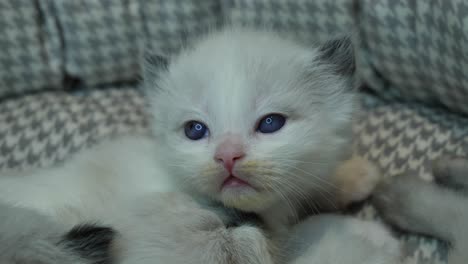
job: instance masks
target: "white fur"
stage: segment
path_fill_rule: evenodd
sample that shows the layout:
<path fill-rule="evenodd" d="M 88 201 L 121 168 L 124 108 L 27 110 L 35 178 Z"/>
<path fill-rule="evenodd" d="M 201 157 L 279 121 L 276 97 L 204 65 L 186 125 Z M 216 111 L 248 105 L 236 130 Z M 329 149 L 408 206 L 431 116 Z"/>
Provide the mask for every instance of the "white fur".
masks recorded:
<path fill-rule="evenodd" d="M 166 71 L 160 72 L 152 65 L 148 65 L 145 83 L 154 119 L 154 139 L 139 137 L 129 137 L 102 144 L 91 150 L 82 152 L 62 166 L 35 172 L 14 173 L 0 177 L 0 199 L 9 203 L 38 210 L 70 225 L 86 220 L 99 220 L 117 227 L 123 237 L 115 247 L 124 263 L 273 263 L 272 248 L 260 229 L 250 226 L 226 229 L 217 215 L 178 195 L 169 194 L 180 186 L 191 194 L 219 201 L 228 206 L 258 213 L 273 227 L 295 223 L 300 206 L 310 206 L 318 200 L 333 199 L 330 194 L 333 189 L 329 176 L 333 168 L 348 155 L 351 120 L 355 110 L 355 95 L 351 88 L 351 76 L 341 76 L 334 71 L 334 61 L 324 59 L 318 48 L 302 46 L 271 33 L 228 29 L 203 39 L 174 58 Z M 231 135 L 239 136 L 247 147 L 245 158 L 236 164 L 235 173 L 247 179 L 256 189 L 238 192 L 220 191 L 223 169 L 213 158 L 217 144 L 224 138 Z M 349 225 L 346 221 L 335 221 L 333 226 L 351 226 L 339 234 L 330 229 L 331 246 L 335 250 L 342 234 L 347 239 L 361 238 L 367 242 L 359 245 L 360 250 L 367 245 L 376 253 L 383 248 L 365 235 L 355 231 L 353 227 L 363 225 L 352 220 Z M 288 117 L 285 127 L 274 134 L 255 133 L 256 122 L 267 113 L 282 113 Z M 209 137 L 199 141 L 190 141 L 184 136 L 183 125 L 190 120 L 203 121 L 210 129 Z M 368 254 L 368 250 L 353 252 L 353 241 L 349 241 L 343 254 Z M 308 259 L 328 258 L 329 254 L 310 255 L 304 252 Z M 309 221 L 301 225 L 312 229 L 318 223 Z M 341 257 L 335 264 L 353 264 Z M 311 243 L 315 237 L 306 237 Z M 355 259 L 366 259 L 360 255 Z"/>
<path fill-rule="evenodd" d="M 158 74 L 159 78 L 146 81 L 146 88 L 152 90 L 149 97 L 155 121 L 154 128 L 159 147 L 159 156 L 169 173 L 190 191 L 221 201 L 229 206 L 270 215 L 274 211 L 277 218 L 290 218 L 300 202 L 308 201 L 312 203 L 323 196 L 329 196 L 333 188 L 328 178 L 331 170 L 348 155 L 347 149 L 349 145 L 351 120 L 355 112 L 355 94 L 352 90 L 350 78 L 332 72 L 333 66 L 320 58 L 319 48 L 301 46 L 287 39 L 283 39 L 272 33 L 240 30 L 228 30 L 200 40 L 194 48 L 189 48 L 174 59 L 166 72 Z M 249 180 L 258 190 L 241 193 L 219 191 L 224 170 L 213 158 L 218 143 L 226 137 L 234 135 L 240 137 L 246 147 L 246 157 L 236 164 L 235 173 Z M 273 134 L 261 134 L 255 132 L 257 120 L 270 113 L 281 113 L 289 117 L 284 128 Z M 185 137 L 182 127 L 189 120 L 203 121 L 210 129 L 209 138 L 198 141 L 191 141 Z M 284 210 L 277 214 L 279 208 L 291 208 L 291 213 Z"/>
<path fill-rule="evenodd" d="M 160 170 L 156 160 L 154 159 L 156 146 L 152 138 L 140 136 L 127 136 L 104 142 L 91 149 L 78 153 L 71 160 L 60 166 L 48 169 L 28 171 L 3 172 L 0 181 L 0 200 L 22 207 L 32 208 L 49 215 L 69 215 L 68 211 L 77 213 L 75 218 L 64 218 L 65 224 L 73 225 L 87 218 L 94 217 L 95 213 L 113 203 L 118 204 L 143 194 L 148 193 L 174 190 L 165 173 Z"/>
<path fill-rule="evenodd" d="M 293 228 L 291 237 L 289 243 L 289 249 L 291 252 L 290 262 L 297 264 L 308 264 L 312 263 L 329 264 L 343 263 L 384 264 L 394 264 L 401 263 L 401 247 L 398 241 L 380 224 L 337 215 L 317 215 L 309 218 L 305 221 L 297 225 Z"/>

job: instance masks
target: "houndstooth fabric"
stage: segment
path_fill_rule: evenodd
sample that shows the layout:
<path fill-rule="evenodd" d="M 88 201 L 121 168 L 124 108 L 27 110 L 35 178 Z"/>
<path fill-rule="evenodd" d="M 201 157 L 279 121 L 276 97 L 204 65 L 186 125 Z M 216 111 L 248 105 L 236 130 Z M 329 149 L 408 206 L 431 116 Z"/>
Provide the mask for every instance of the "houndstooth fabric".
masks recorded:
<path fill-rule="evenodd" d="M 223 19 L 222 2 L 227 0 L 177 0 L 173 1 L 161 0 L 146 1 L 142 0 L 141 8 L 141 12 L 144 18 L 145 33 L 147 36 L 147 46 L 152 50 L 165 54 L 171 54 L 187 43 L 195 39 L 200 35 L 212 29 L 216 29 L 223 24 Z"/>
<path fill-rule="evenodd" d="M 63 76 L 61 60 L 60 38 L 56 25 L 51 17 L 43 16 L 43 9 L 41 9 L 30 0 L 0 0 L 0 96 L 4 96 L 22 93 L 26 91 L 33 91 L 43 89 L 60 89 Z M 41 2 L 43 8 L 47 9 L 48 7 L 45 2 Z"/>
<path fill-rule="evenodd" d="M 135 88 L 125 86 L 118 89 L 92 90 L 89 94 L 75 95 L 63 92 L 47 92 L 18 98 L 0 103 L 0 169 L 20 169 L 50 166 L 65 159 L 73 153 L 100 140 L 117 134 L 134 133 L 146 133 L 148 125 L 144 109 L 144 103 L 140 94 Z"/>
<path fill-rule="evenodd" d="M 468 156 L 468 119 L 440 109 L 431 108 L 420 104 L 410 104 L 398 102 L 387 104 L 373 97 L 368 97 L 367 111 L 364 119 L 355 125 L 357 138 L 355 149 L 370 160 L 379 165 L 388 178 L 408 171 L 425 179 L 431 180 L 431 164 L 433 160 L 442 155 L 451 155 Z"/>
<path fill-rule="evenodd" d="M 468 114 L 468 51 L 468 2 L 461 0 L 394 1 L 378 0 L 360 0 L 359 5 L 357 19 L 361 41 L 358 49 L 357 60 L 358 68 L 363 79 L 384 98 L 423 102 L 427 104 L 443 106 L 451 110 Z"/>
<path fill-rule="evenodd" d="M 134 1 L 122 0 L 109 1 L 79 0 L 75 1 L 65 0 L 52 0 L 55 10 L 49 15 L 57 17 L 62 29 L 65 53 L 65 69 L 67 73 L 78 79 L 87 86 L 120 81 L 136 80 L 139 76 L 141 57 L 145 47 L 150 48 L 153 52 L 167 54 L 181 46 L 183 42 L 197 35 L 211 25 L 216 25 L 221 14 L 217 0 L 165 0 L 138 0 Z"/>
<path fill-rule="evenodd" d="M 322 0 L 262 0 L 258 1 L 246 0 L 231 0 L 229 1 L 223 1 L 225 10 L 226 19 L 229 24 L 236 25 L 259 26 L 271 28 L 277 31 L 288 33 L 306 43 L 314 43 L 324 41 L 332 37 L 350 32 L 353 22 L 352 12 L 353 0 L 338 0 L 334 1 Z"/>
<path fill-rule="evenodd" d="M 50 0 L 54 7 L 49 16 L 56 17 L 61 29 L 64 51 L 64 65 L 65 71 L 85 84 L 94 85 L 100 83 L 107 83 L 117 81 L 123 81 L 135 79 L 139 71 L 139 64 L 138 59 L 141 53 L 143 40 L 142 23 L 140 11 L 140 1 L 112 0 L 99 1 L 91 0 Z"/>
<path fill-rule="evenodd" d="M 65 72 L 80 80 L 87 86 L 136 79 L 140 73 L 140 59 L 144 48 L 148 48 L 154 52 L 166 55 L 171 54 L 207 30 L 218 27 L 226 23 L 234 25 L 267 26 L 279 31 L 290 33 L 306 43 L 320 42 L 333 36 L 348 31 L 352 23 L 352 18 L 349 12 L 352 0 L 340 0 L 333 3 L 323 0 L 279 1 L 275 0 L 261 1 L 237 0 L 173 0 L 130 1 L 126 0 L 108 1 L 80 0 L 76 1 L 62 0 L 51 0 L 54 10 L 48 15 L 56 17 L 63 34 L 65 57 Z"/>
<path fill-rule="evenodd" d="M 415 103 L 411 104 L 398 102 L 388 103 L 374 96 L 366 96 L 364 101 L 365 117 L 357 121 L 354 126 L 355 134 L 355 151 L 357 155 L 363 156 L 379 166 L 385 177 L 394 177 L 406 173 L 411 173 L 416 177 L 432 180 L 431 171 L 431 165 L 434 160 L 442 155 L 449 155 L 468 156 L 468 118 L 439 109 L 429 107 Z M 447 248 L 441 243 L 434 240 L 412 236 L 403 237 L 409 255 L 410 263 L 427 264 L 445 263 L 446 259 Z M 365 218 L 374 218 L 375 214 L 371 207 L 360 213 Z"/>

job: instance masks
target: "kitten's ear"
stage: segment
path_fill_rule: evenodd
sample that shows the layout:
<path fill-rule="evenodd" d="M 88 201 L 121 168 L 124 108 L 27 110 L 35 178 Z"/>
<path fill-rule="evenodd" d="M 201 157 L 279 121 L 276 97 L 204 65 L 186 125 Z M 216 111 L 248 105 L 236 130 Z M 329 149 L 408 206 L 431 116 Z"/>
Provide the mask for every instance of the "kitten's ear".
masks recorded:
<path fill-rule="evenodd" d="M 319 47 L 320 59 L 324 60 L 332 64 L 335 68 L 337 73 L 341 75 L 350 76 L 354 75 L 355 69 L 355 63 L 354 52 L 352 42 L 349 36 L 329 40 L 323 44 Z"/>
<path fill-rule="evenodd" d="M 143 78 L 144 82 L 154 85 L 161 76 L 163 74 L 168 71 L 169 63 L 169 59 L 166 57 L 155 53 L 149 50 L 145 50 L 143 58 Z"/>

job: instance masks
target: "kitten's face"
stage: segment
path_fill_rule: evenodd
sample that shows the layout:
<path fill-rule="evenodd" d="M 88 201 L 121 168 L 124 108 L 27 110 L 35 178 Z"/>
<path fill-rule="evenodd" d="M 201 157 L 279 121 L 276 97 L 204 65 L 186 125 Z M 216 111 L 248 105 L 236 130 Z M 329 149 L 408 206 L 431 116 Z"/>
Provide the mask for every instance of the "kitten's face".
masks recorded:
<path fill-rule="evenodd" d="M 154 128 L 159 145 L 161 162 L 167 166 L 172 177 L 189 190 L 218 200 L 229 206 L 248 211 L 262 211 L 280 200 L 288 199 L 292 202 L 317 193 L 329 188 L 327 178 L 329 171 L 341 158 L 350 137 L 349 131 L 353 102 L 349 78 L 339 74 L 330 62 L 326 62 L 324 53 L 314 48 L 304 48 L 266 33 L 235 31 L 226 31 L 207 38 L 190 50 L 183 52 L 173 60 L 166 70 L 159 72 L 157 79 L 155 69 L 148 65 L 145 78 L 146 86 L 153 90 L 150 96 L 155 123 Z M 327 56 L 332 57 L 341 50 L 330 49 Z"/>

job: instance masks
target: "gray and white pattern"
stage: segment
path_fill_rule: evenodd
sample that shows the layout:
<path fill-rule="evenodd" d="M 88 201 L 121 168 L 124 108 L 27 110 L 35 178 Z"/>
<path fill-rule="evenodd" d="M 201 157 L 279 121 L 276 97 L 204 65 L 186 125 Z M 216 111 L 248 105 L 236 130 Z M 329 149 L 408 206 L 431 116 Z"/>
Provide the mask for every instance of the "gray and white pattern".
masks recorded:
<path fill-rule="evenodd" d="M 53 17 L 45 16 L 42 8 L 47 9 L 48 7 L 45 1 L 40 3 L 44 6 L 34 5 L 33 1 L 25 0 L 0 0 L 0 96 L 19 94 L 29 91 L 35 91 L 45 89 L 60 89 L 63 77 L 61 56 L 60 37 Z"/>
<path fill-rule="evenodd" d="M 392 177 L 407 172 L 411 172 L 420 177 L 431 180 L 431 164 L 437 158 L 443 155 L 449 155 L 468 156 L 468 118 L 463 117 L 440 109 L 436 109 L 416 103 L 403 103 L 399 102 L 387 103 L 375 97 L 368 96 L 366 106 L 366 116 L 355 124 L 356 143 L 355 149 L 360 154 L 379 165 L 386 177 Z"/>
<path fill-rule="evenodd" d="M 118 89 L 94 90 L 88 94 L 80 95 L 73 95 L 63 92 L 50 92 L 26 96 L 17 99 L 4 101 L 0 105 L 0 169 L 14 168 L 19 169 L 50 166 L 65 159 L 73 153 L 100 140 L 117 134 L 136 133 L 147 133 L 147 120 L 144 110 L 144 103 L 140 93 L 133 87 L 119 87 Z"/>
<path fill-rule="evenodd" d="M 468 3 L 462 0 L 444 1 L 433 0 L 423 1 L 410 1 L 360 0 L 356 19 L 361 40 L 358 50 L 358 67 L 364 80 L 384 98 L 422 102 L 434 106 L 442 106 L 461 113 L 468 114 L 468 77 L 466 73 L 468 69 L 468 29 L 467 25 L 468 15 Z"/>
<path fill-rule="evenodd" d="M 232 0 L 223 2 L 227 22 L 234 25 L 263 26 L 279 31 L 289 33 L 306 43 L 314 43 L 324 41 L 328 39 L 332 36 L 348 33 L 353 24 L 352 9 L 353 0 L 338 0 L 334 1 L 320 0 L 264 0 L 260 1 L 244 0 Z"/>
<path fill-rule="evenodd" d="M 418 103 L 386 102 L 374 96 L 366 95 L 364 102 L 365 115 L 355 123 L 354 129 L 355 135 L 355 153 L 372 161 L 379 167 L 386 177 L 393 177 L 405 173 L 428 180 L 432 180 L 432 162 L 440 156 L 449 155 L 468 156 L 468 118 L 440 109 L 432 108 Z M 445 263 L 447 249 L 442 243 L 432 239 L 413 236 L 404 236 L 404 240 L 409 253 L 410 263 L 427 264 L 431 263 L 436 264 Z M 374 210 L 369 207 L 360 212 L 360 216 L 366 218 L 375 218 Z"/>
<path fill-rule="evenodd" d="M 224 20 L 222 6 L 223 0 L 177 0 L 173 1 L 159 0 L 146 1 L 142 0 L 141 11 L 144 21 L 144 32 L 147 37 L 146 42 L 146 46 L 152 50 L 164 54 L 171 54 L 187 43 L 209 30 L 214 29 L 222 25 Z"/>
<path fill-rule="evenodd" d="M 141 53 L 143 42 L 142 22 L 140 11 L 140 1 L 127 1 L 123 0 L 109 1 L 80 0 L 76 1 L 62 0 L 51 0 L 53 8 L 47 16 L 56 17 L 61 29 L 64 53 L 64 68 L 67 74 L 79 79 L 85 84 L 90 85 L 135 79 L 139 71 L 138 59 Z"/>
<path fill-rule="evenodd" d="M 141 0 L 131 1 L 124 0 L 110 1 L 80 0 L 76 1 L 64 0 L 52 0 L 53 12 L 46 15 L 56 17 L 62 29 L 64 54 L 64 66 L 66 72 L 88 86 L 112 82 L 135 80 L 139 77 L 141 56 L 145 47 L 150 48 L 153 52 L 166 55 L 178 48 L 188 39 L 198 35 L 208 28 L 218 24 L 218 19 L 221 15 L 218 0 L 201 0 L 195 1 L 177 0 L 171 1 L 155 0 L 145 1 Z"/>
<path fill-rule="evenodd" d="M 0 73 L 4 94 L 9 93 L 51 88 L 64 89 L 64 76 L 70 76 L 87 86 L 93 86 L 102 84 L 136 80 L 140 74 L 140 58 L 145 47 L 159 54 L 168 55 L 206 31 L 227 23 L 236 25 L 267 26 L 279 31 L 290 33 L 307 43 L 320 42 L 332 36 L 346 32 L 353 22 L 349 10 L 352 0 L 340 0 L 333 3 L 323 0 L 278 1 L 274 0 L 260 1 L 232 0 L 181 0 L 167 1 L 163 0 L 135 1 L 54 0 L 40 1 L 37 5 L 25 0 L 16 1 L 8 0 L 0 0 L 0 27 L 4 27 L 8 34 L 0 36 L 0 43 L 6 52 L 0 53 L 0 62 L 6 70 Z"/>

